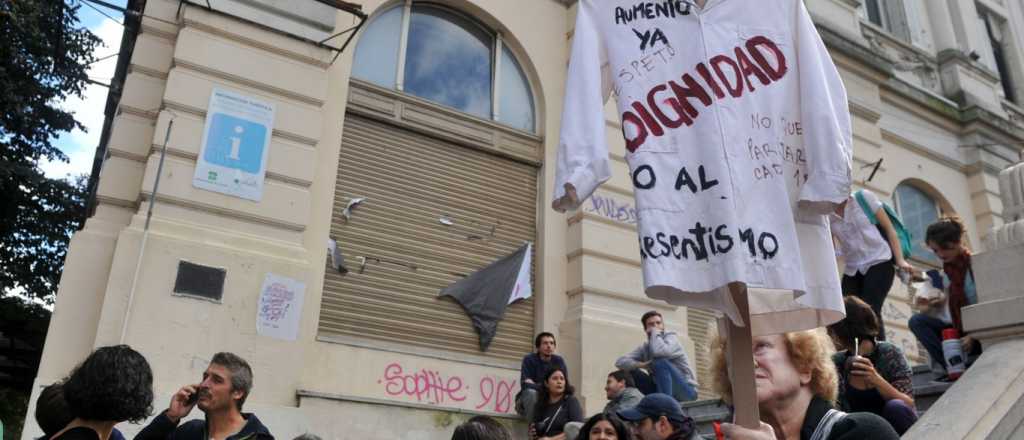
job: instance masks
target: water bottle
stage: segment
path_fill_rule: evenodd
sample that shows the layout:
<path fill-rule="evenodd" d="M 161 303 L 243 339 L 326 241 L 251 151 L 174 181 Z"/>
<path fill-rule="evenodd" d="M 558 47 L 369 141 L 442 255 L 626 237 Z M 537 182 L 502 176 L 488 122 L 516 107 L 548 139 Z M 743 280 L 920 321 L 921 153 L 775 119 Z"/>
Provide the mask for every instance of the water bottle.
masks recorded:
<path fill-rule="evenodd" d="M 942 343 L 943 353 L 947 368 L 947 373 L 950 379 L 955 380 L 959 378 L 965 370 L 965 363 L 966 359 L 963 353 L 960 337 L 957 329 L 953 328 L 947 328 L 942 331 Z"/>

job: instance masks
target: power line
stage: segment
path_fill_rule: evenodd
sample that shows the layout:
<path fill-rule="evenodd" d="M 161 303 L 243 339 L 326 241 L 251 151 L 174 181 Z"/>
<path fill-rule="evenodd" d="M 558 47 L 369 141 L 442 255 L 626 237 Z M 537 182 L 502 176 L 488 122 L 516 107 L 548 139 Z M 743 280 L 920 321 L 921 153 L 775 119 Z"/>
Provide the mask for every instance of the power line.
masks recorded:
<path fill-rule="evenodd" d="M 122 22 L 114 18 L 110 15 L 101 10 L 95 6 L 89 1 L 85 0 L 80 2 L 96 11 L 102 15 L 108 18 L 118 24 L 124 26 Z"/>

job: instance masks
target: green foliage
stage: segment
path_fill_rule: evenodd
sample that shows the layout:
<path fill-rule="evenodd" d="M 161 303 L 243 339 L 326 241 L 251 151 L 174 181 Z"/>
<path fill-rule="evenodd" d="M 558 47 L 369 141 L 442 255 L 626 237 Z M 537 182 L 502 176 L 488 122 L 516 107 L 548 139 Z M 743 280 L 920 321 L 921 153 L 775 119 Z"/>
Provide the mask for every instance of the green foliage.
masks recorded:
<path fill-rule="evenodd" d="M 0 387 L 0 420 L 3 424 L 3 440 L 20 440 L 25 415 L 28 407 L 29 393 L 25 391 L 5 388 Z"/>
<path fill-rule="evenodd" d="M 33 381 L 37 372 L 43 345 L 49 322 L 50 312 L 41 306 L 15 297 L 0 298 L 0 335 L 2 335 L 0 347 L 0 379 L 0 418 L 4 424 L 4 440 L 15 440 L 19 439 L 27 409 Z"/>
<path fill-rule="evenodd" d="M 83 127 L 61 103 L 70 96 L 82 96 L 87 80 L 88 65 L 95 60 L 93 50 L 101 40 L 79 24 L 77 17 L 78 4 L 52 0 L 1 0 L 0 5 L 0 85 L 0 296 L 16 292 L 53 303 L 70 235 L 80 225 L 84 212 L 84 179 L 80 177 L 72 180 L 46 178 L 39 166 L 42 160 L 69 160 L 53 143 L 58 134 Z"/>

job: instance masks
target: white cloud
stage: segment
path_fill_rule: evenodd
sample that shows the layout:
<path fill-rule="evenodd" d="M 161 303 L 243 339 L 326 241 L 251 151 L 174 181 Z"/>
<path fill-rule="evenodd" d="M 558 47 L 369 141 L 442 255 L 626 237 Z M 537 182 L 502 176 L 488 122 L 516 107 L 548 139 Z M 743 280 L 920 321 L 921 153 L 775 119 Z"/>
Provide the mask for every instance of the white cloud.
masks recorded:
<path fill-rule="evenodd" d="M 104 112 L 108 91 L 106 87 L 90 84 L 85 90 L 82 97 L 70 97 L 60 106 L 73 112 L 76 119 L 85 126 L 86 131 L 74 130 L 68 133 L 62 133 L 55 143 L 70 157 L 70 163 L 59 162 L 48 162 L 40 165 L 47 176 L 52 178 L 63 177 L 68 174 L 74 175 L 87 174 L 91 171 L 92 163 L 102 130 L 104 118 Z M 94 50 L 97 58 L 109 55 L 119 50 L 123 29 L 121 25 L 109 19 L 105 19 L 90 30 L 104 42 Z M 117 56 L 90 65 L 88 73 L 89 77 L 100 82 L 109 83 L 114 74 L 117 62 Z"/>
<path fill-rule="evenodd" d="M 52 178 L 61 178 L 69 176 L 73 177 L 82 174 L 90 174 L 95 155 L 96 144 L 92 144 L 92 146 L 88 146 L 64 152 L 69 156 L 69 162 L 53 161 L 41 162 L 40 167 L 46 176 Z M 101 124 L 97 130 L 101 129 Z"/>

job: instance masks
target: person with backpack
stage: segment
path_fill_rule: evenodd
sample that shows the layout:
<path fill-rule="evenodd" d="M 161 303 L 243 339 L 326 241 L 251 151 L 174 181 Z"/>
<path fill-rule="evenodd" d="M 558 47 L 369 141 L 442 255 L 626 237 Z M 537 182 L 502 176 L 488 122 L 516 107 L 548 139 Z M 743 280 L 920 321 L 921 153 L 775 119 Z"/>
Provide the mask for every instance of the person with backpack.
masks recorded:
<path fill-rule="evenodd" d="M 843 256 L 845 263 L 841 286 L 844 295 L 854 295 L 868 303 L 879 318 L 879 340 L 885 340 L 885 329 L 882 317 L 882 307 L 892 285 L 896 269 L 912 274 L 915 270 L 906 260 L 910 252 L 910 238 L 895 212 L 868 190 L 860 190 L 853 193 L 829 215 L 832 234 L 837 244 L 837 254 Z"/>

